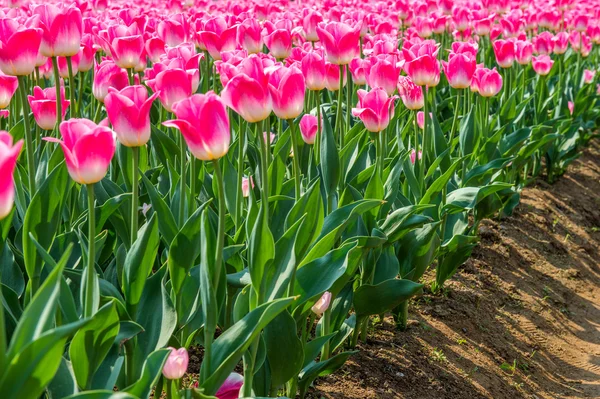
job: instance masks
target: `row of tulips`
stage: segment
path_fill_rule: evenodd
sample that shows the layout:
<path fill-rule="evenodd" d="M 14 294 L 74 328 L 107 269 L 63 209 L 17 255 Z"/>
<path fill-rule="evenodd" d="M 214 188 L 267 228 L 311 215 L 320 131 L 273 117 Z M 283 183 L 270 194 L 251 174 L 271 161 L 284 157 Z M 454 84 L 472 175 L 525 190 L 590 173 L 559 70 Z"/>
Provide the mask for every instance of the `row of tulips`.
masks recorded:
<path fill-rule="evenodd" d="M 438 294 L 478 243 L 478 225 L 484 218 L 512 214 L 524 185 L 543 174 L 550 181 L 561 175 L 595 133 L 600 115 L 596 71 L 600 57 L 600 13 L 594 0 L 376 1 L 205 1 L 103 0 L 36 4 L 13 0 L 0 13 L 0 390 L 3 398 L 146 398 L 165 394 L 170 398 L 304 397 L 315 379 L 338 370 L 367 336 L 371 317 L 392 313 L 400 329 L 406 329 L 411 298 L 426 289 Z M 189 349 L 194 347 L 202 363 L 197 373 L 188 373 Z M 431 287 L 424 287 L 423 275 L 429 269 L 436 275 Z"/>

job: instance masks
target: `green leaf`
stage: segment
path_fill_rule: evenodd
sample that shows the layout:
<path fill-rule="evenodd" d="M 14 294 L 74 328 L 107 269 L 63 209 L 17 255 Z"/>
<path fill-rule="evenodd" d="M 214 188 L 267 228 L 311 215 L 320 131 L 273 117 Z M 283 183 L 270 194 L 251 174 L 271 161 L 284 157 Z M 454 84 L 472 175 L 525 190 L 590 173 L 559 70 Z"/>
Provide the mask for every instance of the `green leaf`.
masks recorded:
<path fill-rule="evenodd" d="M 185 278 L 189 273 L 190 269 L 194 266 L 196 260 L 200 254 L 200 247 L 198 244 L 200 240 L 201 213 L 209 202 L 206 202 L 192 214 L 185 224 L 176 236 L 170 246 L 169 250 L 168 261 L 167 260 L 172 286 L 175 294 L 179 294 Z"/>
<path fill-rule="evenodd" d="M 161 374 L 164 365 L 171 351 L 170 349 L 159 349 L 148 356 L 144 363 L 141 376 L 136 382 L 123 390 L 125 392 L 131 394 L 136 397 L 143 398 L 149 398 L 151 391 L 156 384 Z"/>
<path fill-rule="evenodd" d="M 150 274 L 158 253 L 159 238 L 157 220 L 154 214 L 147 223 L 140 229 L 138 237 L 128 252 L 125 261 L 123 273 L 123 285 L 122 289 L 125 295 L 125 299 L 129 305 L 136 306 L 140 301 L 146 280 Z"/>
<path fill-rule="evenodd" d="M 70 362 L 63 357 L 59 367 L 53 379 L 48 386 L 47 390 L 51 398 L 63 398 L 77 393 L 78 389 L 77 384 L 72 367 Z"/>
<path fill-rule="evenodd" d="M 177 225 L 170 208 L 157 190 L 143 173 L 141 177 L 151 201 L 152 207 L 157 215 L 159 230 L 167 245 L 171 245 L 178 232 Z"/>
<path fill-rule="evenodd" d="M 265 214 L 265 209 L 262 204 L 248 243 L 248 265 L 253 287 L 258 293 L 262 284 L 266 268 L 274 258 L 275 254 L 275 245 L 272 234 L 268 225 L 268 215 Z"/>
<path fill-rule="evenodd" d="M 272 322 L 268 324 L 264 331 L 264 340 L 266 347 L 268 362 L 271 372 L 271 386 L 277 386 L 282 385 L 298 374 L 302 367 L 304 359 L 303 342 L 298 338 L 296 322 L 289 312 L 283 310 Z"/>
<path fill-rule="evenodd" d="M 203 363 L 199 374 L 210 376 L 202 385 L 208 395 L 214 395 L 230 373 L 231 373 L 251 344 L 265 327 L 279 314 L 287 308 L 293 300 L 293 298 L 280 299 L 261 305 L 249 313 L 218 337 L 213 343 L 210 365 L 211 370 L 203 370 L 206 363 Z"/>
<path fill-rule="evenodd" d="M 27 211 L 23 225 L 23 254 L 25 266 L 29 278 L 35 280 L 40 278 L 43 262 L 38 253 L 34 244 L 29 238 L 30 233 L 46 251 L 50 250 L 59 226 L 62 220 L 62 208 L 73 183 L 68 174 L 64 164 L 60 164 L 51 173 L 41 186 L 33 197 Z"/>
<path fill-rule="evenodd" d="M 475 113 L 476 107 L 472 105 L 471 109 L 465 117 L 461 121 L 459 129 L 459 142 L 462 156 L 471 155 L 475 149 L 478 145 L 479 137 L 475 128 Z"/>
<path fill-rule="evenodd" d="M 354 307 L 358 319 L 371 315 L 384 313 L 394 308 L 402 302 L 410 298 L 419 292 L 424 285 L 418 284 L 410 280 L 391 279 L 376 285 L 361 285 L 356 291 L 354 297 Z"/>
<path fill-rule="evenodd" d="M 70 245 L 65 252 L 56 266 L 50 273 L 29 304 L 23 313 L 15 330 L 8 351 L 7 356 L 9 359 L 14 357 L 18 354 L 28 345 L 40 337 L 50 326 L 54 319 L 60 288 L 60 283 L 64 269 L 72 251 L 72 245 Z"/>
<path fill-rule="evenodd" d="M 133 395 L 127 393 L 121 392 L 116 392 L 108 390 L 96 390 L 90 391 L 83 392 L 70 396 L 64 399 L 140 399 Z"/>
<path fill-rule="evenodd" d="M 337 187 L 340 177 L 340 160 L 333 133 L 332 127 L 327 114 L 323 112 L 323 118 L 322 131 L 320 145 L 320 163 L 326 195 L 332 195 Z"/>
<path fill-rule="evenodd" d="M 91 322 L 87 326 L 76 333 L 70 345 L 69 353 L 75 375 L 79 386 L 86 389 L 90 386 L 93 376 L 109 351 L 119 331 L 119 318 L 114 300 L 105 305 L 93 316 Z"/>
<path fill-rule="evenodd" d="M 302 257 L 310 244 L 315 240 L 322 228 L 324 215 L 324 208 L 320 190 L 319 191 L 320 181 L 317 179 L 294 205 L 288 214 L 285 221 L 285 228 L 288 229 L 305 215 L 306 215 L 302 230 L 298 234 L 296 245 L 298 255 Z"/>
<path fill-rule="evenodd" d="M 318 362 L 314 362 L 305 367 L 300 375 L 299 383 L 298 384 L 300 391 L 300 397 L 304 397 L 305 394 L 308 388 L 316 378 L 328 375 L 333 373 L 343 366 L 349 357 L 358 351 L 349 351 L 340 353 L 324 361 Z"/>

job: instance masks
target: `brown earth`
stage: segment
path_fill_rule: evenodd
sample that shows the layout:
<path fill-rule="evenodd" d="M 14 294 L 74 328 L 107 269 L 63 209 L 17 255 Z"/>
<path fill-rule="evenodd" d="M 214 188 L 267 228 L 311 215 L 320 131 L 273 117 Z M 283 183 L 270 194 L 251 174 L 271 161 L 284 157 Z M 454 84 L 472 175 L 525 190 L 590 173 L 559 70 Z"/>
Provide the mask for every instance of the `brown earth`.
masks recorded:
<path fill-rule="evenodd" d="M 522 201 L 513 216 L 497 221 L 486 220 L 480 227 L 481 242 L 471 258 L 447 284 L 443 295 L 425 294 L 411 303 L 410 326 L 406 332 L 397 331 L 390 316 L 371 329 L 367 343 L 360 344 L 360 351 L 338 373 L 318 380 L 310 398 L 359 399 L 375 398 L 434 399 L 600 398 L 600 144 L 594 141 L 583 156 L 570 167 L 567 174 L 552 185 L 539 181 L 522 193 Z M 430 271 L 425 278 L 427 285 L 434 279 L 434 273 Z"/>

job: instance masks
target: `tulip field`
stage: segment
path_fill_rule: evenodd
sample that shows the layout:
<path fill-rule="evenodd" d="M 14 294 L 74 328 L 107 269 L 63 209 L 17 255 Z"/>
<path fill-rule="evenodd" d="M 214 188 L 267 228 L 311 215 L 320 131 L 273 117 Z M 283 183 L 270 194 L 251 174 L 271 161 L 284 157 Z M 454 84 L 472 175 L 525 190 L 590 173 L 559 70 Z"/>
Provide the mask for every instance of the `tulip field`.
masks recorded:
<path fill-rule="evenodd" d="M 138 0 L 48 1 L 8 0 L 0 11 L 0 399 L 72 398 L 93 399 L 305 397 L 316 379 L 337 372 L 369 336 L 374 318 L 392 314 L 398 329 L 407 329 L 412 299 L 427 289 L 438 295 L 476 247 L 481 220 L 512 215 L 524 187 L 538 178 L 554 183 L 596 135 L 600 118 L 600 13 L 596 0 L 304 0 L 286 1 Z M 200 354 L 200 372 L 189 373 L 190 349 Z M 425 288 L 422 276 L 433 271 L 435 280 Z"/>

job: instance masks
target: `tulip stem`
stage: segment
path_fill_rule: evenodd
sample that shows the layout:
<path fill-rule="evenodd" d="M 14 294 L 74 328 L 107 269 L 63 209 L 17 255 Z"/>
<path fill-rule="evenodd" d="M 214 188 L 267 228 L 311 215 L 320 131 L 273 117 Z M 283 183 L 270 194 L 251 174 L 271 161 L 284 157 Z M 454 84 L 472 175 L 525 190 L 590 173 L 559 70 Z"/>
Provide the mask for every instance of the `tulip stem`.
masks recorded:
<path fill-rule="evenodd" d="M 330 328 L 331 313 L 331 309 L 329 307 L 323 314 L 322 326 L 321 331 L 321 336 L 325 336 L 329 334 Z M 328 340 L 324 345 L 321 353 L 321 357 L 320 361 L 327 360 L 330 356 L 330 346 Z"/>
<path fill-rule="evenodd" d="M 215 290 L 219 285 L 220 276 L 223 268 L 222 261 L 222 255 L 224 246 L 225 234 L 225 213 L 226 215 L 225 203 L 224 186 L 223 175 L 217 158 L 211 162 L 213 162 L 215 179 L 217 179 L 218 195 L 218 239 L 215 260 L 214 286 Z"/>
<path fill-rule="evenodd" d="M 57 132 L 58 132 L 62 117 L 62 98 L 60 82 L 60 76 L 58 66 L 57 57 L 51 57 L 52 61 L 55 81 L 56 99 L 56 108 L 57 112 L 56 119 L 57 120 L 56 124 L 56 128 Z"/>
<path fill-rule="evenodd" d="M 85 273 L 86 279 L 84 292 L 85 292 L 84 312 L 82 317 L 87 318 L 92 317 L 94 312 L 94 288 L 96 275 L 95 271 L 95 227 L 94 190 L 94 184 L 87 184 L 88 210 L 88 261 L 87 268 Z"/>
<path fill-rule="evenodd" d="M 132 197 L 131 220 L 131 244 L 132 246 L 137 238 L 138 230 L 138 186 L 139 164 L 139 147 L 132 147 L 132 158 L 133 162 L 132 175 Z"/>
<path fill-rule="evenodd" d="M 266 144 L 264 135 L 262 129 L 262 121 L 256 123 L 256 134 L 259 138 L 261 146 L 261 157 L 260 164 L 261 168 L 260 173 L 262 193 L 262 203 L 264 207 L 265 215 L 267 218 L 269 214 L 269 198 L 268 177 L 267 154 L 269 150 Z"/>
<path fill-rule="evenodd" d="M 320 152 L 321 128 L 321 104 L 320 106 L 321 98 L 321 91 L 315 91 L 316 102 L 317 114 L 317 133 L 316 133 L 314 149 L 313 149 L 315 157 L 315 164 L 318 165 L 320 161 L 320 155 L 319 150 Z"/>
<path fill-rule="evenodd" d="M 242 220 L 241 214 L 243 209 L 243 195 L 242 184 L 244 168 L 244 158 L 245 132 L 246 128 L 245 121 L 241 120 L 240 123 L 240 128 L 238 136 L 238 161 L 237 180 L 238 194 L 236 200 L 236 228 L 238 228 L 241 220 Z M 249 185 L 249 189 L 251 189 L 251 183 L 252 182 L 248 181 Z"/>
<path fill-rule="evenodd" d="M 422 87 L 424 94 L 424 124 L 423 129 L 422 148 L 422 152 L 421 161 L 419 167 L 419 181 L 421 185 L 422 193 L 423 195 L 426 191 L 425 178 L 425 163 L 427 158 L 428 144 L 429 113 L 428 94 L 427 85 Z M 418 153 L 416 153 L 416 158 L 418 158 Z"/>
<path fill-rule="evenodd" d="M 181 137 L 180 146 L 180 165 L 181 169 L 180 180 L 180 186 L 179 209 L 179 216 L 178 218 L 179 222 L 179 226 L 182 227 L 184 223 L 185 217 L 185 201 L 186 193 L 185 195 L 186 183 L 186 149 L 183 137 Z"/>
<path fill-rule="evenodd" d="M 459 106 L 463 89 L 458 89 L 457 91 L 457 95 L 454 110 L 453 121 L 450 133 L 449 139 L 450 155 L 452 154 L 453 150 L 453 141 L 457 125 L 459 109 Z"/>
<path fill-rule="evenodd" d="M 77 117 L 81 117 L 81 104 L 83 101 L 83 90 L 84 92 L 83 84 L 85 79 L 85 75 L 81 71 L 79 74 L 78 83 L 78 87 L 76 113 Z"/>
<path fill-rule="evenodd" d="M 301 195 L 301 174 L 299 162 L 299 156 L 297 139 L 296 135 L 296 131 L 293 119 L 289 119 L 288 123 L 290 127 L 290 134 L 292 143 L 293 155 L 293 168 L 295 187 L 295 198 L 297 202 Z"/>
<path fill-rule="evenodd" d="M 337 104 L 336 127 L 337 132 L 339 136 L 337 137 L 339 138 L 340 150 L 344 147 L 344 134 L 342 126 L 343 122 L 342 111 L 343 89 L 344 65 L 339 65 L 339 72 L 340 75 L 339 80 L 339 84 Z"/>
<path fill-rule="evenodd" d="M 78 109 L 75 99 L 75 88 L 72 64 L 72 59 L 71 55 L 66 57 L 69 77 L 69 93 L 70 101 L 71 117 L 76 116 L 74 117 L 79 117 L 77 109 Z"/>
<path fill-rule="evenodd" d="M 130 87 L 131 86 L 135 85 L 134 84 L 133 68 L 127 68 L 128 79 Z"/>
<path fill-rule="evenodd" d="M 30 197 L 34 196 L 36 190 L 35 183 L 35 161 L 32 134 L 29 117 L 29 104 L 27 98 L 27 84 L 26 77 L 22 76 L 18 76 L 18 87 L 20 94 L 22 105 L 25 132 L 26 148 L 27 155 L 28 177 L 29 191 Z"/>

